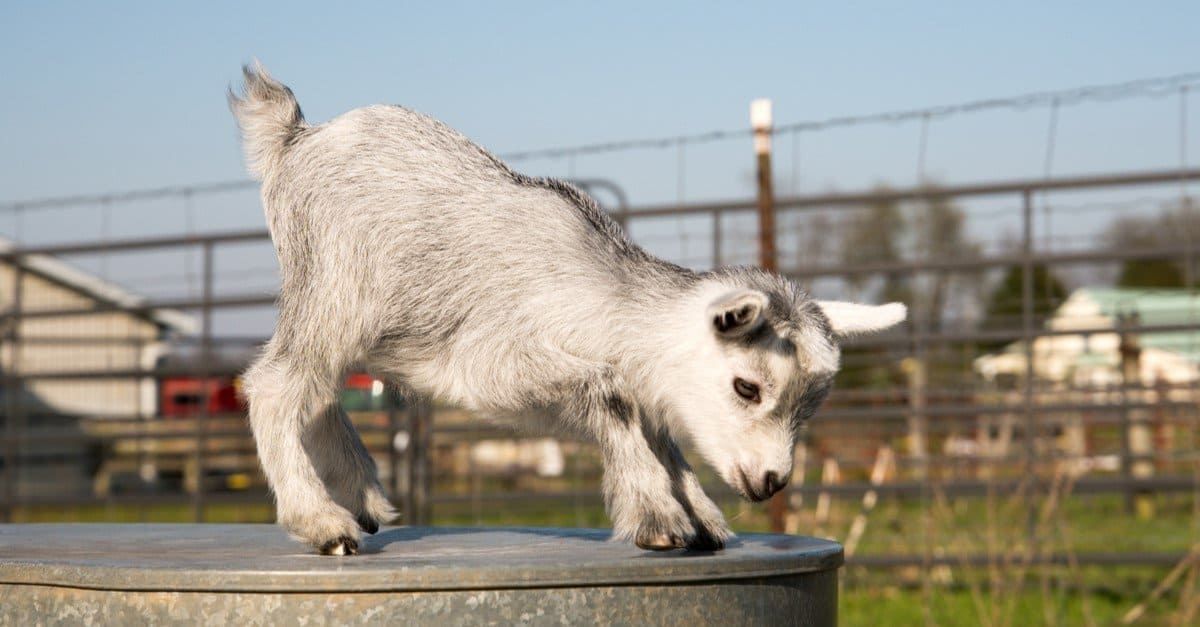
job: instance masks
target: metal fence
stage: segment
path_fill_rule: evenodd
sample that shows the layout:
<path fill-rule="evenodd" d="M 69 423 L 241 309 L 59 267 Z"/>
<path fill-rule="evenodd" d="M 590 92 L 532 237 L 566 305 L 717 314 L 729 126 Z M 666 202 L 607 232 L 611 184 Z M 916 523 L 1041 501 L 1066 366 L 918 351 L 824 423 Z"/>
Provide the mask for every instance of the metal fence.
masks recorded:
<path fill-rule="evenodd" d="M 1119 495 L 1135 510 L 1148 494 L 1200 494 L 1200 421 L 1191 346 L 1200 336 L 1200 311 L 1181 311 L 1165 322 L 1148 316 L 1064 327 L 1045 324 L 1064 296 L 1039 292 L 1038 273 L 1060 270 L 1083 286 L 1130 260 L 1172 263 L 1182 273 L 1184 301 L 1193 286 L 1194 244 L 1188 220 L 1176 236 L 1134 245 L 1111 243 L 1097 229 L 1120 217 L 1150 218 L 1167 207 L 1190 218 L 1189 182 L 1200 178 L 1200 169 L 829 194 L 776 199 L 781 270 L 824 297 L 873 297 L 900 283 L 913 295 L 910 320 L 900 331 L 851 341 L 845 349 L 843 378 L 797 452 L 796 480 L 784 497 L 792 510 L 772 523 L 795 532 L 826 524 L 829 500 L 863 501 L 861 517 L 883 496 L 934 508 L 939 499 L 1003 494 L 1022 510 L 1029 563 L 1062 563 L 1067 555 L 1039 550 L 1045 528 L 1038 521 L 1047 499 L 1086 494 Z M 25 520 L 85 507 L 142 509 L 174 505 L 195 521 L 213 518 L 214 507 L 269 503 L 244 416 L 234 405 L 213 405 L 213 395 L 236 393 L 236 376 L 264 336 L 238 334 L 237 315 L 270 317 L 275 295 L 270 289 L 233 289 L 248 246 L 270 252 L 267 232 L 258 230 L 18 248 L 0 252 L 8 269 L 3 324 L 3 514 L 7 520 Z M 595 523 L 600 466 L 589 444 L 566 441 L 547 443 L 563 457 L 556 471 L 539 473 L 520 450 L 520 437 L 452 409 L 396 398 L 375 386 L 369 392 L 382 400 L 351 413 L 407 523 L 486 518 L 498 509 L 570 512 L 556 523 Z M 650 251 L 697 268 L 755 260 L 755 200 L 616 210 L 612 214 Z M 154 265 L 163 254 L 184 254 L 198 268 L 198 293 L 139 300 L 137 283 L 96 280 L 61 262 L 130 259 L 124 266 Z M 891 258 L 847 252 L 846 232 L 878 233 L 891 227 L 855 228 L 890 207 L 917 225 L 934 205 L 952 205 L 972 245 L 943 250 L 938 240 L 906 233 L 859 242 L 867 253 L 888 242 L 900 247 Z M 1118 362 L 1100 365 L 1120 375 L 1101 383 L 1050 377 L 1038 369 L 1065 342 L 1116 338 Z M 1019 305 L 989 319 L 968 292 L 992 285 L 1004 271 L 1019 277 Z M 1176 370 L 1150 382 L 1140 372 L 1140 340 L 1170 334 L 1183 345 L 1162 355 Z M 937 556 L 928 542 L 908 553 L 866 555 L 862 564 L 987 563 L 987 555 Z M 1176 563 L 1183 553 L 1093 553 L 1068 556 L 1077 563 Z M 1005 354 L 1016 374 L 993 381 L 980 373 L 978 358 Z M 192 386 L 183 406 L 167 412 L 166 382 Z M 726 508 L 739 507 L 731 491 L 705 478 L 713 495 Z M 504 453 L 485 460 L 487 445 Z M 797 514 L 815 502 L 815 514 Z M 980 227 L 991 218 L 1003 226 Z"/>

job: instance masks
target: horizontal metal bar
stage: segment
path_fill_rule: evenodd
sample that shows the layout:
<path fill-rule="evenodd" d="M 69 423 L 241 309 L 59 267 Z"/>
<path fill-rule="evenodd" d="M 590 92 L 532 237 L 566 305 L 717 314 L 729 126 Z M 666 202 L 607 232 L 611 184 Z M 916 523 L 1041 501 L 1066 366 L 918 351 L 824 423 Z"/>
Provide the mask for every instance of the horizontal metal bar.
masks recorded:
<path fill-rule="evenodd" d="M 56 256 L 121 252 L 150 249 L 189 246 L 199 246 L 207 244 L 242 242 L 262 240 L 269 241 L 270 237 L 266 230 L 247 230 L 193 235 L 117 240 L 102 242 L 89 242 L 29 247 L 0 252 L 0 259 L 11 260 L 33 255 Z"/>
<path fill-rule="evenodd" d="M 1068 329 L 1037 329 L 1029 332 L 1028 337 L 1034 338 L 1066 336 L 1112 334 L 1168 333 L 1179 332 L 1200 332 L 1200 321 L 1193 323 L 1129 326 L 1120 328 L 1110 327 L 1099 327 Z M 972 343 L 988 343 L 1020 340 L 1026 336 L 1020 329 L 1002 329 L 994 330 L 974 329 L 935 331 L 921 334 L 921 339 L 926 345 Z M 910 346 L 913 340 L 911 335 L 901 332 L 891 332 L 871 337 L 851 338 L 843 342 L 845 346 L 860 347 L 883 346 Z"/>
<path fill-rule="evenodd" d="M 929 404 L 917 411 L 904 404 L 897 404 L 887 407 L 871 407 L 853 408 L 833 406 L 818 410 L 816 415 L 818 419 L 868 420 L 906 418 L 914 413 L 932 418 L 949 418 L 962 417 L 973 420 L 980 415 L 1022 413 L 1026 407 L 1020 400 L 1010 404 L 957 404 L 945 405 Z M 1033 404 L 1032 409 L 1036 414 L 1050 414 L 1079 412 L 1116 413 L 1130 409 L 1148 409 L 1167 408 L 1184 409 L 1197 407 L 1197 403 L 1181 402 L 1134 402 L 1118 403 L 1099 401 L 1093 402 Z M 1088 423 L 1101 422 L 1089 416 Z"/>
<path fill-rule="evenodd" d="M 1198 409 L 1198 403 L 1189 401 L 1164 401 L 1098 399 L 1090 401 L 1040 401 L 1031 408 L 1039 415 L 1084 413 L 1083 423 L 1087 425 L 1110 425 L 1124 422 L 1120 415 L 1129 410 L 1154 410 L 1169 414 L 1140 419 L 1133 417 L 1132 422 L 1186 423 L 1190 418 L 1180 415 L 1182 411 Z M 877 405 L 867 405 L 865 400 L 857 400 L 862 405 L 852 405 L 855 399 L 845 398 L 835 392 L 828 402 L 816 415 L 814 425 L 820 425 L 832 420 L 900 422 L 907 420 L 915 411 L 900 399 Z M 56 380 L 189 377 L 225 378 L 240 375 L 241 369 L 207 369 L 203 372 L 186 368 L 161 370 L 116 370 L 61 372 L 40 374 L 12 375 L 13 380 Z M 966 420 L 972 422 L 985 415 L 998 415 L 1023 411 L 1025 405 L 1018 403 L 1001 403 L 939 402 L 935 400 L 927 404 L 918 413 L 931 419 L 931 429 L 943 424 L 954 425 Z M 502 425 L 488 424 L 485 416 L 479 415 L 471 423 L 435 426 L 434 433 L 441 435 L 477 436 L 488 433 L 509 434 L 503 437 L 520 437 L 515 429 Z M 106 416 L 105 421 L 139 424 L 176 420 L 178 416 L 161 416 L 150 418 L 135 416 Z M 1071 390 L 1060 394 L 1068 396 L 1078 394 L 1117 394 L 1118 390 L 1106 391 Z M 1152 388 L 1138 388 L 1142 394 L 1158 393 Z M 978 393 L 990 393 L 984 389 Z"/>
<path fill-rule="evenodd" d="M 963 185 L 925 186 L 900 189 L 883 189 L 864 192 L 821 194 L 817 195 L 776 198 L 775 203 L 777 209 L 825 208 L 863 205 L 875 202 L 898 202 L 920 200 L 934 200 L 957 197 L 1015 195 L 1027 192 L 1075 190 L 1092 188 L 1125 187 L 1175 183 L 1200 179 L 1200 169 L 1174 169 L 1125 174 L 1096 175 L 1053 179 L 1028 179 L 980 183 Z M 747 211 L 757 209 L 756 200 L 748 199 L 697 203 L 682 205 L 659 205 L 633 209 L 620 215 L 624 218 L 656 217 L 731 211 Z"/>
<path fill-rule="evenodd" d="M 93 307 L 52 309 L 17 312 L 11 311 L 0 313 L 0 320 L 31 318 L 47 318 L 92 315 L 116 312 L 123 312 L 147 314 L 157 309 L 195 309 L 210 306 L 214 308 L 238 308 L 272 306 L 276 304 L 277 294 L 251 294 L 213 298 L 209 304 L 195 298 L 153 301 L 131 307 L 108 303 L 98 303 Z M 991 330 L 975 329 L 936 331 L 922 334 L 922 340 L 928 345 L 966 343 L 984 343 L 1012 341 L 1026 337 L 1020 328 Z M 1124 333 L 1159 333 L 1200 331 L 1200 319 L 1196 323 L 1130 326 L 1119 329 L 1112 327 L 1099 327 L 1075 329 L 1040 329 L 1032 331 L 1029 336 L 1035 338 L 1043 337 Z M 847 339 L 845 345 L 853 347 L 906 347 L 912 344 L 912 336 L 901 331 Z M 230 338 L 227 342 L 218 338 L 217 343 L 240 343 L 250 338 Z"/>
<path fill-rule="evenodd" d="M 1162 170 L 1129 174 L 1099 175 L 1053 179 L 1030 179 L 961 185 L 927 186 L 890 190 L 873 190 L 865 192 L 824 194 L 775 199 L 778 209 L 857 205 L 875 202 L 939 199 L 953 197 L 1024 193 L 1028 191 L 1044 191 L 1165 184 L 1200 179 L 1200 169 L 1184 170 Z M 26 255 L 67 255 L 126 251 L 131 250 L 270 239 L 266 230 L 246 230 L 183 236 L 119 240 L 107 242 L 92 242 L 32 247 L 0 252 L 0 259 L 11 259 Z M 642 207 L 612 213 L 615 218 L 623 219 L 686 214 L 711 214 L 726 211 L 753 210 L 757 207 L 755 199 Z M 258 185 L 248 181 L 247 186 Z M 23 206 L 34 207 L 32 203 Z"/>
<path fill-rule="evenodd" d="M 877 274 L 909 275 L 924 272 L 974 272 L 994 267 L 1010 267 L 1024 262 L 1025 255 L 1011 254 L 970 259 L 938 259 L 902 260 L 891 262 L 807 268 L 784 269 L 783 273 L 788 277 L 799 280 L 831 276 L 852 276 Z M 1030 257 L 1034 264 L 1057 265 L 1081 263 L 1112 262 L 1141 259 L 1184 258 L 1189 252 L 1194 253 L 1200 247 L 1180 245 L 1145 248 L 1115 248 L 1065 252 L 1035 252 Z"/>
<path fill-rule="evenodd" d="M 194 367 L 181 366 L 156 369 L 88 369 L 21 373 L 10 375 L 10 378 L 18 380 L 42 380 L 135 379 L 176 377 L 219 378 L 236 376 L 244 371 L 245 367 L 225 367 L 199 364 Z"/>
<path fill-rule="evenodd" d="M 185 432 L 159 432 L 149 431 L 125 433 L 91 433 L 69 432 L 29 433 L 15 438 L 16 443 L 24 445 L 51 445 L 88 444 L 122 442 L 155 442 L 167 440 L 190 440 L 194 442 L 196 438 L 196 430 Z M 244 439 L 249 443 L 253 437 L 248 425 L 243 429 L 204 430 L 205 437 L 209 439 Z M 384 427 L 375 428 L 355 427 L 360 437 L 391 434 L 390 430 Z M 227 448 L 220 451 L 206 451 L 204 455 L 216 455 L 233 452 Z M 144 453 L 162 456 L 172 454 L 171 452 L 149 450 Z M 7 438 L 0 434 L 0 444 L 7 443 Z M 146 426 L 161 426 L 161 424 L 147 421 Z M 374 447 L 386 451 L 386 446 Z M 188 421 L 184 423 L 190 428 L 192 424 Z M 252 442 L 248 451 L 254 451 Z M 368 444 L 367 449 L 373 448 Z"/>
<path fill-rule="evenodd" d="M 105 496 L 42 494 L 30 494 L 18 496 L 7 505 L 21 507 L 77 507 L 121 505 L 191 505 L 193 496 L 185 492 L 176 493 L 143 493 L 113 494 Z M 264 491 L 252 490 L 233 492 L 226 491 L 220 492 L 206 491 L 205 498 L 206 505 L 227 504 L 251 504 L 256 503 L 271 504 L 271 497 Z"/>
<path fill-rule="evenodd" d="M 55 345 L 70 346 L 74 345 L 83 346 L 108 345 L 139 346 L 162 342 L 160 337 L 112 336 L 37 335 L 35 336 L 23 335 L 20 340 L 22 345 Z M 224 336 L 211 338 L 209 342 L 214 345 L 233 346 L 258 346 L 266 343 L 269 338 L 258 336 L 250 337 Z M 201 343 L 201 337 L 190 337 L 173 338 L 172 343 L 176 345 L 189 345 Z"/>
<path fill-rule="evenodd" d="M 879 494 L 907 497 L 917 497 L 928 492 L 940 492 L 948 496 L 984 496 L 990 493 L 1001 493 L 1014 491 L 1022 481 L 1018 479 L 1006 479 L 989 482 L 985 480 L 923 481 L 903 481 L 874 484 L 862 482 L 822 485 L 808 483 L 788 489 L 808 496 L 825 493 L 835 496 L 858 498 L 870 490 Z M 1103 494 L 1130 491 L 1163 492 L 1187 492 L 1200 488 L 1200 484 L 1190 475 L 1169 476 L 1164 475 L 1147 478 L 1139 478 L 1118 476 L 1106 477 L 1085 477 L 1075 481 L 1070 494 Z M 1051 485 L 1046 479 L 1039 478 L 1029 483 L 1037 490 L 1044 493 Z"/>
<path fill-rule="evenodd" d="M 134 306 L 125 306 L 113 303 L 98 302 L 95 306 L 80 308 L 43 309 L 19 312 L 7 311 L 0 315 L 0 320 L 32 318 L 66 317 L 118 312 L 146 314 L 163 309 L 196 309 L 208 306 L 214 308 L 236 308 L 275 305 L 278 295 L 273 293 L 268 295 L 259 294 L 239 295 L 214 298 L 208 301 L 193 298 L 150 301 Z"/>
<path fill-rule="evenodd" d="M 878 485 L 862 482 L 826 485 L 807 484 L 790 489 L 808 496 L 824 493 L 843 498 L 859 498 L 866 492 L 872 490 L 881 495 L 918 496 L 925 490 L 935 489 L 949 496 L 981 496 L 1015 490 L 1019 480 L 1000 480 L 990 483 L 979 480 L 960 480 L 936 484 L 932 489 L 930 483 L 914 481 L 887 483 Z M 1187 492 L 1199 486 L 1190 476 L 1139 479 L 1118 477 L 1108 478 L 1086 478 L 1075 482 L 1072 494 L 1095 494 L 1122 493 L 1129 490 L 1155 492 Z M 535 500 L 601 500 L 597 490 L 579 489 L 577 490 L 492 492 L 477 494 L 438 494 L 433 497 L 434 503 L 463 503 L 477 501 L 489 502 Z M 706 486 L 706 490 L 713 499 L 735 499 L 740 497 L 728 487 L 721 485 Z M 1044 491 L 1050 484 L 1040 479 L 1036 487 Z"/>

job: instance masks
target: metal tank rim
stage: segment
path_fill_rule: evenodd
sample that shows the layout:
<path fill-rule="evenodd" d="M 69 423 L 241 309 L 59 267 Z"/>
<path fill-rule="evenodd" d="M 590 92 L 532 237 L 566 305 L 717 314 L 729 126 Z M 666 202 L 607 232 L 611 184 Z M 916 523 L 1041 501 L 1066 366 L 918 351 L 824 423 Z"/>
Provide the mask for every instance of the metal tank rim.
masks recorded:
<path fill-rule="evenodd" d="M 640 550 L 630 544 L 609 541 L 610 530 L 521 527 L 388 527 L 365 539 L 362 555 L 347 557 L 320 556 L 292 540 L 277 526 L 258 524 L 92 524 L 58 523 L 0 525 L 0 585 L 34 585 L 116 591 L 182 592 L 414 592 L 688 584 L 790 576 L 835 570 L 843 564 L 843 549 L 837 542 L 801 536 L 741 534 L 722 552 L 673 551 L 658 553 Z"/>

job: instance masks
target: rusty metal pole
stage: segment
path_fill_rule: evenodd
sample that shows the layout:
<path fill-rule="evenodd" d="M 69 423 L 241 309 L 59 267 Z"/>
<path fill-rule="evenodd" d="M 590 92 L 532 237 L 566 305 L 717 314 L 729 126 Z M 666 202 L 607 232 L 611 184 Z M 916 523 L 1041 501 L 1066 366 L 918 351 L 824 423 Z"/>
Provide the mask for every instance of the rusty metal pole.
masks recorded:
<path fill-rule="evenodd" d="M 768 99 L 758 99 L 751 102 L 750 116 L 754 134 L 754 147 L 756 155 L 758 191 L 757 196 L 758 206 L 760 265 L 763 269 L 773 272 L 777 271 L 776 252 L 774 203 L 771 172 L 772 101 Z M 784 488 L 774 495 L 768 504 L 769 527 L 772 533 L 781 533 L 785 530 L 788 504 L 788 491 Z"/>
<path fill-rule="evenodd" d="M 1024 471 L 1030 482 L 1029 488 L 1024 494 L 1026 509 L 1026 533 L 1031 552 L 1035 555 L 1038 545 L 1037 527 L 1038 505 L 1034 494 L 1037 489 L 1037 455 L 1036 444 L 1037 418 L 1035 411 L 1035 361 L 1037 357 L 1034 348 L 1034 317 L 1033 206 L 1031 190 L 1026 189 L 1022 194 L 1022 338 L 1024 344 L 1025 370 L 1023 385 L 1023 415 Z"/>
<path fill-rule="evenodd" d="M 199 372 L 201 383 L 199 398 L 199 410 L 195 417 L 195 448 L 192 461 L 196 482 L 192 499 L 192 514 L 195 522 L 200 523 L 205 521 L 205 493 L 206 457 L 208 445 L 207 431 L 210 416 L 209 405 L 211 396 L 209 392 L 213 367 L 211 362 L 214 357 L 212 341 L 213 327 L 212 319 L 213 309 L 214 255 L 215 242 L 206 242 L 203 246 L 203 262 L 200 355 Z"/>
<path fill-rule="evenodd" d="M 399 394 L 395 387 L 388 384 L 385 388 L 385 402 L 387 410 L 388 430 L 388 441 L 389 479 L 390 487 L 389 496 L 393 502 L 399 502 L 402 494 L 407 494 L 407 488 L 403 485 L 404 477 L 403 460 L 402 455 L 409 455 L 409 450 L 407 446 L 403 454 L 399 449 L 400 434 L 402 430 L 399 411 Z M 405 431 L 405 436 L 410 435 Z"/>
<path fill-rule="evenodd" d="M 433 407 L 432 402 L 424 397 L 415 397 L 410 404 L 409 417 L 408 464 L 408 492 L 406 496 L 406 525 L 422 525 L 429 524 L 432 510 L 430 501 L 432 489 L 433 457 L 431 449 L 433 441 L 432 437 Z"/>
<path fill-rule="evenodd" d="M 754 146 L 756 155 L 758 192 L 757 196 L 759 227 L 760 264 L 763 269 L 773 272 L 777 270 L 776 255 L 774 201 L 772 184 L 771 165 L 772 104 L 769 99 L 759 99 L 751 102 L 751 121 L 754 132 Z"/>
<path fill-rule="evenodd" d="M 23 434 L 23 383 L 19 377 L 21 356 L 20 349 L 24 283 L 25 271 L 20 258 L 14 258 L 12 266 L 13 285 L 10 326 L 6 331 L 9 353 L 5 371 L 5 446 L 4 463 L 5 495 L 2 521 L 13 522 L 19 491 L 21 450 L 20 439 Z"/>

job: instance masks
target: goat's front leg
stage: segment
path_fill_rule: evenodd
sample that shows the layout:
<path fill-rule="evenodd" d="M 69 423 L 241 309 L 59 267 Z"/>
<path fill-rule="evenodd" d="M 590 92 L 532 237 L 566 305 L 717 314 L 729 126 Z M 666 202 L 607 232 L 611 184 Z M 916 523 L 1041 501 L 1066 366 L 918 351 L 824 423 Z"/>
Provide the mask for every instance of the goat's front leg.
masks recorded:
<path fill-rule="evenodd" d="M 660 430 L 648 434 L 648 439 L 661 462 L 668 470 L 671 479 L 673 495 L 689 515 L 695 529 L 695 535 L 687 545 L 689 549 L 704 550 L 718 550 L 723 549 L 727 540 L 734 536 L 719 507 L 708 497 L 690 465 L 684 457 L 678 446 L 668 433 Z"/>
<path fill-rule="evenodd" d="M 671 475 L 647 440 L 642 416 L 619 375 L 608 369 L 601 369 L 573 386 L 576 406 L 567 409 L 585 422 L 585 427 L 599 442 L 604 464 L 603 491 L 607 511 L 614 528 L 614 540 L 633 540 L 639 548 L 654 550 L 666 550 L 688 546 L 695 540 L 696 530 L 687 511 L 673 493 Z"/>

